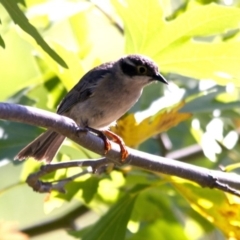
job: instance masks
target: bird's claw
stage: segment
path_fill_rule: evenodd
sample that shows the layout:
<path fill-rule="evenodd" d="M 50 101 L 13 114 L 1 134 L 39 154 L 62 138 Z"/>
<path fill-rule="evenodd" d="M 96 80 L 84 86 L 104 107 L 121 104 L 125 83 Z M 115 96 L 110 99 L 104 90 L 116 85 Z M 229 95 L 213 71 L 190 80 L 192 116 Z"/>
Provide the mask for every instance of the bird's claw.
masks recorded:
<path fill-rule="evenodd" d="M 121 162 L 124 163 L 126 158 L 127 158 L 129 154 L 123 141 L 119 136 L 112 132 L 108 130 L 103 130 L 104 134 L 108 136 L 115 142 L 120 146 L 121 152 Z M 107 152 L 111 149 L 111 145 L 110 143 L 110 148 L 108 151 L 106 148 L 106 152 Z M 109 141 L 108 138 L 107 140 Z M 106 147 L 106 144 L 105 145 Z"/>

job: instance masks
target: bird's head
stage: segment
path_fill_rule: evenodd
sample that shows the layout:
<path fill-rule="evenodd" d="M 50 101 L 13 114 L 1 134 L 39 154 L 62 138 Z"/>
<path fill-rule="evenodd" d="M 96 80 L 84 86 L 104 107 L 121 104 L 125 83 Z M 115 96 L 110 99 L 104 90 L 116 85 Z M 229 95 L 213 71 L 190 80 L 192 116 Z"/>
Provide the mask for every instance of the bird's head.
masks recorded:
<path fill-rule="evenodd" d="M 145 80 L 146 84 L 153 81 L 159 81 L 165 84 L 168 84 L 167 80 L 159 73 L 159 71 L 158 67 L 154 61 L 147 57 L 142 55 L 141 55 L 134 54 L 123 57 L 119 60 L 120 68 L 124 75 L 133 78 Z"/>

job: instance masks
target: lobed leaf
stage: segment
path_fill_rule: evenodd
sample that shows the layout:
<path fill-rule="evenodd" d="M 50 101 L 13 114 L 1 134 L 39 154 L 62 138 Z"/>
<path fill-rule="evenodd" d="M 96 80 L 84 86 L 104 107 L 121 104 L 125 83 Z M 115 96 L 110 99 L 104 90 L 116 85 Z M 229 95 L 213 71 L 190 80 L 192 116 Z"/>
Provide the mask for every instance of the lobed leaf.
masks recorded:
<path fill-rule="evenodd" d="M 111 127 L 111 130 L 123 138 L 124 142 L 129 146 L 136 146 L 151 137 L 159 133 L 166 131 L 181 122 L 184 121 L 192 116 L 191 113 L 181 113 L 177 111 L 186 103 L 183 102 L 175 106 L 170 109 L 166 109 L 162 110 L 154 116 L 147 117 L 139 123 L 137 123 L 134 114 L 130 114 L 123 118 L 118 121 L 116 126 Z"/>
<path fill-rule="evenodd" d="M 224 85 L 231 82 L 240 87 L 240 78 L 238 62 L 240 61 L 240 49 L 238 41 L 226 42 L 205 42 L 193 41 L 193 37 L 205 37 L 223 33 L 229 30 L 238 28 L 240 20 L 240 8 L 228 7 L 212 4 L 196 7 L 185 12 L 180 16 L 169 22 L 163 20 L 164 14 L 164 10 L 159 1 L 154 0 L 149 2 L 143 1 L 132 0 L 121 3 L 114 0 L 113 3 L 124 23 L 126 40 L 126 52 L 129 53 L 135 52 L 145 54 L 152 57 L 159 63 L 162 71 L 173 72 L 198 79 L 203 78 L 213 79 L 219 84 Z"/>

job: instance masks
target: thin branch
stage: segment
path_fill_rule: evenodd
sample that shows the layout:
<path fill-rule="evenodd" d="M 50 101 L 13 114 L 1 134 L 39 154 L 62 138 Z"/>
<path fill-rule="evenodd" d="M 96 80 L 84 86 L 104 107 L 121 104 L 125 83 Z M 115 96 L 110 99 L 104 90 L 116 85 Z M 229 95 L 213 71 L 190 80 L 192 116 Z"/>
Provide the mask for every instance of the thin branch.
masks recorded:
<path fill-rule="evenodd" d="M 37 192 L 44 193 L 50 192 L 53 190 L 55 190 L 61 193 L 65 193 L 65 185 L 75 179 L 88 173 L 97 173 L 95 172 L 102 173 L 98 170 L 110 163 L 112 163 L 111 161 L 105 158 L 100 158 L 102 159 L 92 160 L 78 160 L 66 162 L 65 162 L 43 165 L 38 172 L 33 173 L 29 175 L 26 181 L 29 186 L 33 188 L 33 190 Z M 52 172 L 54 172 L 60 169 L 65 169 L 75 167 L 85 167 L 83 166 L 87 166 L 89 167 L 85 170 L 70 177 L 62 179 L 56 181 L 48 182 L 41 181 L 40 178 Z"/>
<path fill-rule="evenodd" d="M 200 145 L 198 144 L 194 144 L 192 145 L 191 145 L 182 149 L 177 150 L 170 152 L 165 155 L 165 157 L 173 159 L 177 158 L 177 159 L 182 161 L 185 162 L 190 162 L 197 158 L 202 157 L 204 156 L 203 151 Z"/>
<path fill-rule="evenodd" d="M 48 218 L 48 221 L 46 221 L 40 224 L 36 224 L 31 226 L 27 226 L 26 228 L 21 229 L 22 231 L 28 235 L 31 240 L 34 236 L 38 236 L 42 234 L 56 230 L 63 229 L 74 230 L 76 231 L 80 229 L 76 227 L 74 227 L 74 222 L 85 214 L 88 214 L 89 210 L 89 208 L 88 208 L 83 205 L 79 203 L 74 206 L 74 208 L 67 213 L 59 216 L 54 219 Z"/>
<path fill-rule="evenodd" d="M 108 19 L 116 28 L 123 36 L 124 31 L 123 28 L 120 23 L 119 23 L 114 19 L 113 18 L 109 12 L 104 9 L 103 8 L 97 1 L 90 1 L 92 0 L 88 1 L 90 2 L 101 12 L 105 15 Z"/>
<path fill-rule="evenodd" d="M 193 181 L 204 187 L 215 188 L 240 196 L 240 176 L 233 173 L 227 173 L 216 170 L 211 170 L 167 158 L 165 158 L 142 152 L 133 149 L 129 149 L 129 155 L 124 163 L 139 167 L 148 170 L 176 176 Z M 20 122 L 43 127 L 49 128 L 69 138 L 82 146 L 99 154 L 104 155 L 104 143 L 100 138 L 90 132 L 78 134 L 78 126 L 69 118 L 45 111 L 30 107 L 7 103 L 0 103 L 0 118 L 7 120 Z M 117 164 L 121 165 L 121 156 L 119 146 L 112 142 L 112 149 L 106 154 L 106 158 Z"/>

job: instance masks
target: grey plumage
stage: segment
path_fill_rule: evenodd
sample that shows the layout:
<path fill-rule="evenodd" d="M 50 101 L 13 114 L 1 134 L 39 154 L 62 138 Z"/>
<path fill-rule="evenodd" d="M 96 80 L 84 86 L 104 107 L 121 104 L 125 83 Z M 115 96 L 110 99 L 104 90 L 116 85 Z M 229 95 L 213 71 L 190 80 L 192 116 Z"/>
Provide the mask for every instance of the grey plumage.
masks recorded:
<path fill-rule="evenodd" d="M 101 129 L 105 128 L 122 116 L 127 111 L 132 107 L 139 98 L 142 92 L 144 86 L 156 80 L 166 83 L 168 82 L 159 74 L 157 65 L 150 59 L 144 56 L 138 55 L 129 55 L 116 61 L 103 64 L 91 70 L 87 73 L 81 79 L 65 97 L 58 106 L 57 113 L 71 118 L 81 127 L 90 127 L 96 129 Z M 33 157 L 38 160 L 45 160 L 50 163 L 65 138 L 65 137 L 57 133 L 50 130 L 48 130 L 41 135 L 19 152 L 15 158 L 20 160 L 29 157 Z"/>

